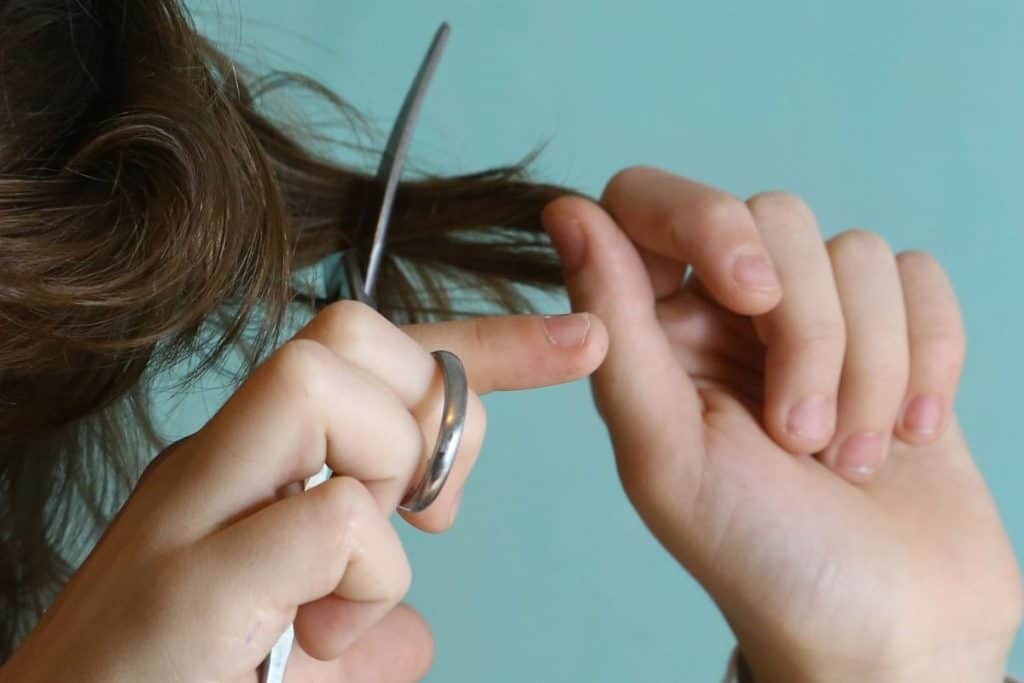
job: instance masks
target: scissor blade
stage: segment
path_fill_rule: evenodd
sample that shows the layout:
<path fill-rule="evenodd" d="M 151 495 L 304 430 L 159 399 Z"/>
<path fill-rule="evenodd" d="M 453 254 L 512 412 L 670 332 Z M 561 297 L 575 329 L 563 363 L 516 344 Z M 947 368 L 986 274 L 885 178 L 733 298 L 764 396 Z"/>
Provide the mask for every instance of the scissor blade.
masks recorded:
<path fill-rule="evenodd" d="M 438 29 L 402 105 L 388 138 L 377 173 L 377 179 L 384 183 L 384 191 L 363 283 L 363 293 L 366 299 L 372 300 L 376 284 L 394 200 L 409 145 L 422 103 L 447 41 L 450 30 L 448 23 L 442 23 Z"/>
<path fill-rule="evenodd" d="M 442 23 L 438 29 L 402 105 L 388 138 L 377 173 L 377 178 L 384 183 L 384 192 L 363 284 L 357 288 L 363 292 L 362 300 L 372 302 L 391 211 L 413 129 L 417 119 L 423 98 L 439 61 L 450 30 L 447 23 Z M 283 683 L 285 671 L 293 647 L 294 635 L 290 626 L 258 669 L 258 679 L 260 683 Z M 306 481 L 305 489 L 311 488 L 331 476 L 331 470 L 325 465 L 320 473 Z M 351 263 L 347 266 L 354 269 L 349 274 L 358 274 L 359 263 Z M 350 251 L 349 255 L 354 256 L 356 251 Z"/>

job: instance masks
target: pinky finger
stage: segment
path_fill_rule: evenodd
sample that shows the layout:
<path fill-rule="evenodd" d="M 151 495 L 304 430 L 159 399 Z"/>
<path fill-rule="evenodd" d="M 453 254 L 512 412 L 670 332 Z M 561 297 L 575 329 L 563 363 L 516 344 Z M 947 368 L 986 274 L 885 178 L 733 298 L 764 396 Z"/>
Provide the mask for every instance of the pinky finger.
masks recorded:
<path fill-rule="evenodd" d="M 194 569 L 193 575 L 202 578 L 207 597 L 205 614 L 215 619 L 221 633 L 244 634 L 247 654 L 253 655 L 253 670 L 295 614 L 296 637 L 306 652 L 316 659 L 334 659 L 395 607 L 410 587 L 411 571 L 399 537 L 365 485 L 350 477 L 335 477 L 310 490 L 280 500 L 206 538 L 199 556 L 210 563 Z"/>
<path fill-rule="evenodd" d="M 948 422 L 963 366 L 966 346 L 965 335 L 958 302 L 952 286 L 945 272 L 935 259 L 923 252 L 903 252 L 897 257 L 906 305 L 911 363 L 909 384 L 897 428 L 897 436 L 906 442 L 921 445 L 933 442 L 943 431 Z"/>

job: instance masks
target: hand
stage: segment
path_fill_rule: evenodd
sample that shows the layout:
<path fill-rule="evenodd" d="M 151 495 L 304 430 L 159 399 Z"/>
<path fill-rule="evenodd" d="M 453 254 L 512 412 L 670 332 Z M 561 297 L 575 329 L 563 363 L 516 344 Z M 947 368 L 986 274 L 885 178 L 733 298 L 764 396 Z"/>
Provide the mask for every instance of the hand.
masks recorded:
<path fill-rule="evenodd" d="M 398 605 L 410 582 L 410 568 L 390 518 L 435 440 L 441 412 L 440 371 L 426 349 L 447 348 L 462 358 L 472 387 L 463 441 L 446 488 L 427 510 L 404 517 L 422 530 L 441 531 L 454 521 L 461 490 L 478 455 L 485 429 L 484 409 L 477 395 L 493 390 L 535 387 L 578 378 L 592 371 L 604 357 L 607 339 L 603 325 L 591 316 L 558 317 L 520 316 L 398 328 L 361 303 L 343 302 L 328 308 L 256 371 L 202 430 L 169 449 L 151 466 L 105 537 L 0 674 L 3 681 L 256 681 L 255 670 L 290 622 L 295 621 L 297 644 L 288 672 L 288 681 L 412 681 L 424 676 L 432 655 L 430 632 L 415 611 Z M 300 483 L 327 463 L 337 475 L 319 487 L 302 493 Z"/>
<path fill-rule="evenodd" d="M 940 266 L 921 252 L 894 255 L 878 235 L 855 230 L 823 242 L 811 210 L 794 196 L 771 192 L 743 202 L 719 191 L 654 169 L 634 167 L 610 181 L 600 205 L 575 196 L 558 199 L 545 209 L 544 221 L 564 261 L 573 309 L 600 315 L 610 333 L 609 357 L 592 379 L 595 398 L 613 439 L 621 479 L 633 504 L 658 539 L 708 590 L 731 625 L 759 683 L 817 681 L 1002 681 L 1003 666 L 1022 613 L 1018 567 L 990 495 L 971 458 L 951 411 L 963 357 L 964 339 L 956 299 Z M 694 274 L 682 284 L 688 263 Z"/>

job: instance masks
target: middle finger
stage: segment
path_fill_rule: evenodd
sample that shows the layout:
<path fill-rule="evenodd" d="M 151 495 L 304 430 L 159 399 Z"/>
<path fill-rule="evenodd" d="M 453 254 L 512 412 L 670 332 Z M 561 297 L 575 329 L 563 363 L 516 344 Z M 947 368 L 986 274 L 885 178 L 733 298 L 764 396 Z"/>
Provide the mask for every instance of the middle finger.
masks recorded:
<path fill-rule="evenodd" d="M 315 340 L 349 363 L 379 378 L 395 393 L 413 415 L 422 432 L 425 450 L 419 454 L 418 462 L 403 475 L 371 485 L 371 489 L 382 505 L 393 510 L 409 488 L 424 476 L 426 460 L 434 448 L 443 407 L 443 377 L 436 360 L 414 340 L 370 307 L 354 301 L 343 301 L 326 308 L 295 337 Z M 486 412 L 477 394 L 471 389 L 468 394 L 466 419 L 462 440 L 449 478 L 435 501 L 423 512 L 403 515 L 417 527 L 429 531 L 442 531 L 452 524 L 459 492 L 476 460 L 486 427 Z M 390 440 L 391 434 L 380 434 L 379 439 Z"/>
<path fill-rule="evenodd" d="M 836 401 L 846 342 L 843 318 L 831 265 L 813 213 L 796 197 L 782 193 L 766 193 L 751 198 L 748 203 L 778 270 L 783 288 L 783 299 L 778 307 L 754 321 L 758 332 L 767 347 L 765 362 L 765 424 L 772 437 L 784 448 L 796 454 L 817 452 L 828 444 L 835 428 Z"/>

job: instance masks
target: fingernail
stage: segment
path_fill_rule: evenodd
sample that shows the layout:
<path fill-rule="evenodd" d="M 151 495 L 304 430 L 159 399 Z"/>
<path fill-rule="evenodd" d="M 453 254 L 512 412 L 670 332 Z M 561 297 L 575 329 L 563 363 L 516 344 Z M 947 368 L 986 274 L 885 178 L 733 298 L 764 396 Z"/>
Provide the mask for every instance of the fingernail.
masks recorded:
<path fill-rule="evenodd" d="M 819 440 L 827 437 L 832 425 L 831 402 L 823 396 L 815 396 L 804 399 L 791 409 L 787 423 L 787 430 L 792 434 L 808 440 Z"/>
<path fill-rule="evenodd" d="M 883 437 L 878 433 L 864 433 L 851 436 L 841 443 L 836 460 L 836 467 L 844 473 L 856 478 L 864 478 L 872 474 L 882 459 Z"/>
<path fill-rule="evenodd" d="M 551 344 L 561 346 L 579 346 L 585 341 L 591 325 L 590 315 L 586 313 L 569 314 L 550 316 L 544 316 L 543 320 L 546 336 Z"/>
<path fill-rule="evenodd" d="M 761 250 L 753 251 L 748 250 L 740 253 L 735 259 L 733 266 L 733 276 L 738 283 L 747 288 L 764 290 L 779 288 L 779 282 L 773 266 L 765 254 Z"/>
<path fill-rule="evenodd" d="M 932 435 L 938 430 L 942 417 L 942 403 L 938 397 L 930 395 L 921 395 L 912 400 L 906 408 L 903 419 L 903 426 L 906 430 L 927 436 Z"/>
<path fill-rule="evenodd" d="M 580 267 L 583 261 L 585 242 L 582 227 L 576 219 L 572 218 L 559 217 L 549 220 L 548 229 L 549 236 L 559 255 L 565 270 L 574 270 Z"/>

